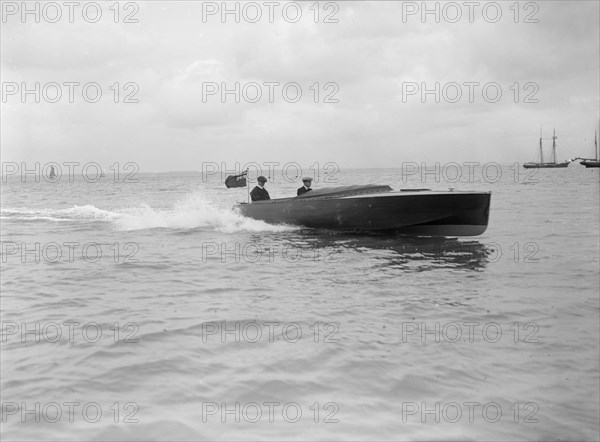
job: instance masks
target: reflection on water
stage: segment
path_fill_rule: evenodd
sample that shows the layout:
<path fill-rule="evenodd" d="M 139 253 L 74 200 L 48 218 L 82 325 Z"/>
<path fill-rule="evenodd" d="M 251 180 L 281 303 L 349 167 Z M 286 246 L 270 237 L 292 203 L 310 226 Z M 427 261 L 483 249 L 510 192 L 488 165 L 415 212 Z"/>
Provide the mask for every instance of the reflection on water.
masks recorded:
<path fill-rule="evenodd" d="M 476 240 L 460 240 L 456 238 L 432 237 L 420 237 L 391 234 L 370 233 L 356 234 L 306 229 L 293 232 L 278 233 L 269 236 L 270 248 L 277 247 L 288 251 L 286 255 L 289 261 L 297 260 L 301 257 L 326 262 L 338 262 L 351 253 L 358 253 L 363 258 L 367 257 L 379 261 L 371 267 L 399 269 L 418 272 L 442 268 L 470 270 L 482 270 L 489 262 L 493 262 L 497 254 L 496 244 L 487 245 Z M 255 234 L 252 239 L 257 244 L 265 244 L 265 238 Z"/>

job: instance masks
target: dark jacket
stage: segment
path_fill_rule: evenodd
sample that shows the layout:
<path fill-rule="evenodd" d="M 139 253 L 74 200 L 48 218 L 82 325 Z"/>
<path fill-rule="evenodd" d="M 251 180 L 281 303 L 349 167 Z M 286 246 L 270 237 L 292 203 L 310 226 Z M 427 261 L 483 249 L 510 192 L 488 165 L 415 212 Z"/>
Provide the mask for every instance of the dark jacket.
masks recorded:
<path fill-rule="evenodd" d="M 269 200 L 271 199 L 267 190 L 258 186 L 255 186 L 251 193 L 250 193 L 252 201 Z"/>
<path fill-rule="evenodd" d="M 297 189 L 297 196 L 301 195 L 312 190 L 311 188 L 306 189 L 305 186 L 300 187 L 302 188 Z"/>

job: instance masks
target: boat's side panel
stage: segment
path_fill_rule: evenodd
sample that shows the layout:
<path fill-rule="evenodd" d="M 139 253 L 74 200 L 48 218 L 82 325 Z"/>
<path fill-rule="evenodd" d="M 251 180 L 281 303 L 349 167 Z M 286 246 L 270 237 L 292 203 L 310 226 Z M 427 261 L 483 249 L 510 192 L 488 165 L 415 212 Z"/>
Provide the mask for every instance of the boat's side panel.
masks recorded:
<path fill-rule="evenodd" d="M 530 163 L 527 163 L 523 164 L 524 169 L 525 168 L 564 168 L 568 167 L 569 163 L 555 163 L 557 164 L 552 163 L 540 164 Z"/>
<path fill-rule="evenodd" d="M 453 229 L 449 226 L 473 226 L 469 228 L 457 227 L 458 230 L 471 231 L 478 233 L 463 233 L 465 235 L 482 233 L 486 229 L 489 213 L 490 193 L 469 193 L 449 192 L 438 194 L 393 195 L 387 196 L 314 200 L 290 199 L 278 202 L 274 200 L 238 206 L 242 214 L 274 224 L 283 223 L 315 228 L 374 231 L 381 230 L 414 230 L 416 234 L 431 235 L 458 235 L 461 233 L 445 233 Z"/>

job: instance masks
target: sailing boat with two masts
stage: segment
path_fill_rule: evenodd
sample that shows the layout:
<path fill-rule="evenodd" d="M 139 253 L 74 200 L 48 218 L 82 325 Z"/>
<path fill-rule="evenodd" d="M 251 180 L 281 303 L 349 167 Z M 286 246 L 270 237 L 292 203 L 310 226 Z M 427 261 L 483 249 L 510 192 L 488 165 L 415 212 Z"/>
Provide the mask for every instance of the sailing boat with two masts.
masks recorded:
<path fill-rule="evenodd" d="M 563 168 L 567 167 L 570 161 L 566 161 L 561 163 L 556 163 L 556 140 L 555 129 L 552 138 L 553 142 L 552 147 L 552 162 L 544 162 L 544 158 L 542 138 L 542 130 L 540 129 L 539 147 L 540 155 L 540 163 L 532 162 L 523 164 L 523 168 Z"/>
<path fill-rule="evenodd" d="M 600 167 L 600 163 L 598 151 L 597 136 L 596 130 L 595 132 L 595 137 L 594 141 L 595 149 L 595 159 L 581 159 L 583 160 L 579 163 L 583 165 L 587 168 L 596 168 Z"/>

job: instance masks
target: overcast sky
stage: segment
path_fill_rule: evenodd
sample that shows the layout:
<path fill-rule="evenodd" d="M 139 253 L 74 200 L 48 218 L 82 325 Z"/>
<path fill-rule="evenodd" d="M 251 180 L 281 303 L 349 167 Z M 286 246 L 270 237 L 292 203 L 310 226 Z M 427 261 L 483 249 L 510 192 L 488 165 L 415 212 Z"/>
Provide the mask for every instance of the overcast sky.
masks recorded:
<path fill-rule="evenodd" d="M 38 24 L 35 13 L 22 16 L 22 2 L 2 2 L 1 67 L 2 86 L 1 144 L 2 162 L 95 161 L 107 167 L 115 162 L 137 161 L 141 171 L 201 170 L 201 162 L 298 162 L 302 167 L 334 161 L 341 167 L 400 167 L 403 162 L 495 161 L 508 163 L 535 160 L 540 126 L 549 146 L 552 129 L 557 128 L 559 159 L 592 154 L 594 131 L 599 124 L 600 16 L 598 1 L 557 1 L 480 3 L 471 9 L 465 3 L 429 2 L 427 7 L 441 11 L 422 16 L 421 2 L 302 2 L 300 18 L 295 5 L 239 2 L 239 24 L 234 14 L 221 15 L 221 2 L 151 2 L 120 3 L 118 18 L 111 2 L 99 2 L 102 15 L 97 20 L 95 8 L 82 1 L 71 11 L 61 1 L 50 6 L 28 2 L 30 10 L 40 9 Z M 95 81 L 103 92 L 95 104 L 84 100 L 82 86 Z M 233 93 L 221 97 L 222 86 L 233 90 L 238 83 L 240 103 Z M 23 86 L 34 91 L 36 82 L 40 84 L 39 104 L 34 93 L 22 95 Z M 422 85 L 433 91 L 439 83 L 439 103 L 434 92 L 422 96 Z M 86 97 L 93 102 L 97 92 L 89 86 Z M 61 98 L 51 82 L 61 85 Z M 295 102 L 298 86 L 303 95 Z M 257 84 L 263 95 L 257 100 Z"/>

